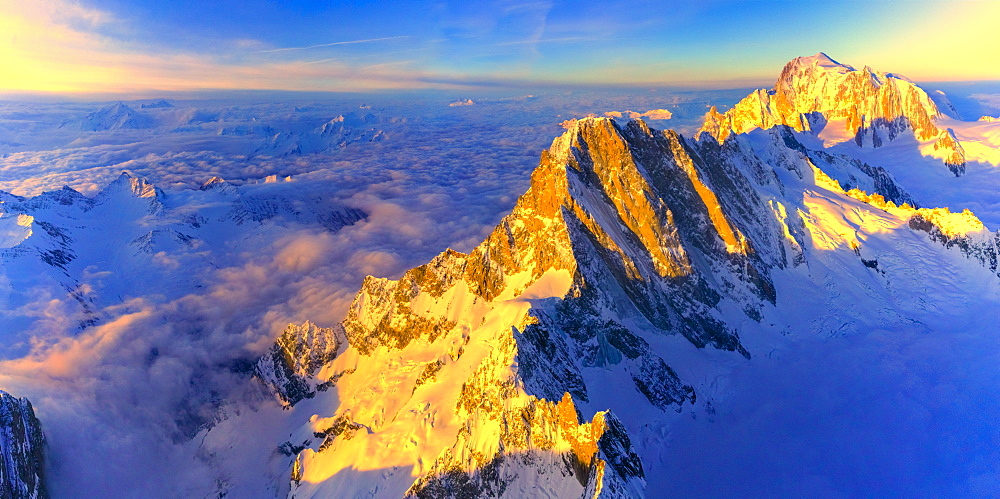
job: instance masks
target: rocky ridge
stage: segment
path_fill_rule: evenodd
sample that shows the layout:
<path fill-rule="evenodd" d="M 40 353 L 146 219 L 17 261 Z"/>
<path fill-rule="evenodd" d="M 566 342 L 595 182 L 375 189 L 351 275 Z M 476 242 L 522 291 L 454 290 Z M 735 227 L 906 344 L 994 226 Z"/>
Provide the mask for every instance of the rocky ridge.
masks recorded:
<path fill-rule="evenodd" d="M 254 373 L 275 395 L 284 406 L 291 406 L 305 398 L 310 398 L 315 395 L 317 389 L 326 390 L 330 383 L 316 383 L 314 376 L 321 367 L 336 357 L 347 344 L 342 328 L 319 328 L 309 321 L 300 326 L 289 325 L 269 351 L 259 359 L 254 368 Z"/>
<path fill-rule="evenodd" d="M 40 424 L 28 399 L 14 397 L 0 389 L 0 497 L 15 499 L 39 499 L 48 497 L 44 476 L 44 453 L 45 441 Z"/>

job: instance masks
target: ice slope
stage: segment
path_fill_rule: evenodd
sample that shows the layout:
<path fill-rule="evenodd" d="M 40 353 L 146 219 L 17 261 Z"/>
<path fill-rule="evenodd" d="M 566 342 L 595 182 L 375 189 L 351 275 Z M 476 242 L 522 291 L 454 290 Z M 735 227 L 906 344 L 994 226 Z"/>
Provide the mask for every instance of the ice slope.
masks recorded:
<path fill-rule="evenodd" d="M 997 453 L 991 443 L 1000 406 L 995 394 L 1000 289 L 994 270 L 954 247 L 932 243 L 928 233 L 916 228 L 910 211 L 846 199 L 834 188 L 810 188 L 799 206 L 813 248 L 804 265 L 774 273 L 778 302 L 759 324 L 745 323 L 742 333 L 749 349 L 760 354 L 757 360 L 718 377 L 707 377 L 694 388 L 707 400 L 704 412 L 694 411 L 671 426 L 652 431 L 656 440 L 649 444 L 664 471 L 651 477 L 650 487 L 669 487 L 679 495 L 734 496 L 754 495 L 843 497 L 860 495 L 947 496 L 985 497 L 996 495 Z M 997 238 L 959 216 L 952 222 L 955 232 Z M 704 374 L 704 364 L 677 372 Z"/>
<path fill-rule="evenodd" d="M 818 151 L 865 164 L 881 171 L 881 176 L 889 178 L 916 202 L 929 206 L 946 206 L 958 211 L 970 209 L 992 230 L 1000 228 L 1000 202 L 993 193 L 1000 180 L 1000 169 L 997 154 L 1000 144 L 997 139 L 1000 128 L 989 122 L 965 122 L 946 118 L 938 121 L 954 132 L 965 153 L 967 160 L 965 172 L 960 178 L 941 168 L 942 155 L 934 147 L 933 141 L 919 141 L 912 137 L 901 137 L 878 148 L 863 148 L 850 141 L 831 140 L 825 130 L 815 135 L 807 132 L 793 134 L 807 151 Z M 891 193 L 873 185 L 867 186 L 836 173 L 830 172 L 846 186 L 857 186 L 870 192 L 878 192 L 893 197 Z"/>

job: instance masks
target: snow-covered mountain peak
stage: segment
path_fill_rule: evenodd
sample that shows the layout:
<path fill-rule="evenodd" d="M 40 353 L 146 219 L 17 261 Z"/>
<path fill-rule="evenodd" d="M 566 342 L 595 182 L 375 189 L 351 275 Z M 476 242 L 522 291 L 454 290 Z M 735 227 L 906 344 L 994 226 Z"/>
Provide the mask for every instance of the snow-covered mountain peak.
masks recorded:
<path fill-rule="evenodd" d="M 935 143 L 938 149 L 950 146 L 940 142 L 941 131 L 935 123 L 946 116 L 938 106 L 939 101 L 948 112 L 955 110 L 943 95 L 931 96 L 911 81 L 896 74 L 880 72 L 866 66 L 860 70 L 838 62 L 822 53 L 813 56 L 796 58 L 785 65 L 773 89 L 755 91 L 723 114 L 712 108 L 706 116 L 700 133 L 709 133 L 722 142 L 732 134 L 741 134 L 757 128 L 770 128 L 783 125 L 799 131 L 849 137 L 860 147 L 879 147 L 907 132 L 919 141 Z M 961 149 L 952 147 L 945 163 L 957 175 L 964 171 L 965 159 Z"/>
<path fill-rule="evenodd" d="M 255 126 L 241 125 L 227 127 L 220 131 L 220 135 L 259 136 L 264 137 L 264 142 L 252 153 L 272 156 L 296 156 L 344 148 L 353 143 L 360 142 L 376 143 L 386 139 L 386 132 L 375 126 L 382 122 L 378 116 L 368 113 L 361 116 L 354 112 L 347 112 L 337 116 L 309 131 L 282 131 L 270 126 L 260 125 Z"/>
<path fill-rule="evenodd" d="M 134 110 L 123 102 L 119 102 L 88 114 L 78 121 L 64 123 L 63 126 L 70 124 L 77 126 L 83 131 L 105 131 L 127 129 L 145 129 L 153 126 L 153 120 L 148 116 Z"/>
<path fill-rule="evenodd" d="M 160 99 L 150 103 L 145 103 L 140 105 L 140 109 L 157 109 L 174 108 L 173 104 L 164 99 Z"/>
<path fill-rule="evenodd" d="M 770 209 L 734 165 L 741 153 L 714 142 L 694 143 L 672 131 L 655 131 L 639 120 L 620 123 L 603 117 L 577 120 L 543 153 L 528 190 L 488 237 L 468 254 L 449 250 L 396 280 L 368 277 L 341 325 L 350 347 L 318 371 L 318 386 L 336 385 L 340 402 L 336 415 L 310 423 L 313 432 L 324 439 L 317 449 L 307 448 L 298 456 L 292 475 L 296 495 L 322 495 L 345 485 L 338 471 L 350 467 L 358 449 L 425 434 L 428 414 L 434 414 L 435 439 L 418 438 L 407 452 L 379 458 L 402 465 L 435 462 L 433 466 L 418 464 L 410 492 L 454 485 L 453 480 L 467 480 L 480 494 L 505 484 L 546 482 L 558 474 L 575 477 L 579 485 L 559 484 L 565 494 L 592 481 L 622 492 L 641 493 L 644 474 L 627 431 L 620 414 L 604 413 L 606 399 L 593 403 L 608 379 L 642 412 L 671 414 L 696 399 L 653 345 L 670 337 L 689 346 L 729 351 L 733 357 L 750 357 L 735 331 L 713 310 L 723 299 L 752 320 L 759 320 L 763 303 L 775 303 L 766 261 L 785 266 L 779 226 L 757 216 Z M 291 328 L 285 333 L 300 335 L 301 342 L 284 337 L 258 367 L 259 375 L 287 403 L 313 388 L 290 374 L 292 362 L 278 361 L 282 345 L 312 341 L 304 330 Z M 555 457 L 540 451 L 531 435 L 553 434 Z M 567 460 L 587 466 L 605 462 L 605 474 L 562 466 Z M 384 364 L 402 358 L 414 368 L 383 370 Z M 531 460 L 516 466 L 512 456 L 527 453 Z M 405 393 L 401 400 L 381 394 Z M 502 465 L 499 477 L 488 470 Z M 752 246 L 747 231 L 759 238 Z"/>
<path fill-rule="evenodd" d="M 222 178 L 217 176 L 213 176 L 198 188 L 203 191 L 208 191 L 210 190 L 225 194 L 236 194 L 238 190 L 236 186 Z"/>
<path fill-rule="evenodd" d="M 18 209 L 32 211 L 52 207 L 58 205 L 69 206 L 75 205 L 81 209 L 86 210 L 90 208 L 95 200 L 68 186 L 64 186 L 60 189 L 42 192 L 40 195 L 27 199 L 19 199 L 10 204 L 16 205 Z"/>
<path fill-rule="evenodd" d="M 820 70 L 831 71 L 839 73 L 844 73 L 856 70 L 849 65 L 843 64 L 835 60 L 823 52 L 819 52 L 811 56 L 803 56 L 795 58 L 786 65 L 786 68 L 790 66 L 805 68 L 815 68 Z"/>
<path fill-rule="evenodd" d="M 123 171 L 115 180 L 110 183 L 97 194 L 93 201 L 94 208 L 101 206 L 110 206 L 119 211 L 127 205 L 148 213 L 155 213 L 163 208 L 162 201 L 165 195 L 163 191 L 151 184 L 144 178 L 137 178 L 128 173 Z"/>
<path fill-rule="evenodd" d="M 321 132 L 330 129 L 339 129 L 341 127 L 357 127 L 378 122 L 378 117 L 371 113 L 367 113 L 360 115 L 355 112 L 349 112 L 336 116 L 320 127 Z"/>
<path fill-rule="evenodd" d="M 565 132 L 553 139 L 552 144 L 546 153 L 553 159 L 560 161 L 567 161 L 571 159 L 573 147 L 579 147 L 582 137 L 610 133 L 615 126 L 613 119 L 606 117 L 590 117 L 571 120 L 564 123 Z"/>
<path fill-rule="evenodd" d="M 147 198 L 162 197 L 164 193 L 144 178 L 135 177 L 124 170 L 118 177 L 104 188 L 98 195 L 98 199 L 102 199 L 120 192 L 127 193 L 134 197 L 141 198 Z"/>
<path fill-rule="evenodd" d="M 752 357 L 735 325 L 759 323 L 779 305 L 773 275 L 842 257 L 859 270 L 878 268 L 867 238 L 884 237 L 888 226 L 927 233 L 934 242 L 962 247 L 989 267 L 995 239 L 969 216 L 897 206 L 880 195 L 846 190 L 822 170 L 900 199 L 908 198 L 882 170 L 828 154 L 806 150 L 787 127 L 755 132 L 753 138 L 692 141 L 675 132 L 650 129 L 643 121 L 586 118 L 565 123 L 566 129 L 542 155 L 526 192 L 483 242 L 467 254 L 448 250 L 396 280 L 367 277 L 339 328 L 289 327 L 255 371 L 286 407 L 335 388 L 338 404 L 334 413 L 314 416 L 305 428 L 319 440 L 304 443 L 291 468 L 293 495 L 320 496 L 346 490 L 363 456 L 383 468 L 413 469 L 406 477 L 384 474 L 371 479 L 393 494 L 433 495 L 460 485 L 474 495 L 544 486 L 574 495 L 598 485 L 629 496 L 643 493 L 645 464 L 630 439 L 647 422 L 695 403 L 695 389 L 669 365 L 672 348 L 705 348 L 734 359 Z M 854 231 L 833 222 L 845 217 L 838 202 L 867 217 Z M 411 442 L 404 450 L 370 452 L 400 441 Z M 543 448 L 534 443 L 541 434 L 551 435 Z M 605 386 L 616 386 L 614 397 L 603 392 Z M 578 483 L 555 478 L 573 476 Z M 594 463 L 605 467 L 603 478 Z"/>
<path fill-rule="evenodd" d="M 223 178 L 216 176 L 212 176 L 211 178 L 201 185 L 200 190 L 206 190 L 216 185 L 219 185 L 227 183 Z"/>
<path fill-rule="evenodd" d="M 667 421 L 674 414 L 719 391 L 714 382 L 699 384 L 686 356 L 693 347 L 728 363 L 757 358 L 768 352 L 743 332 L 774 329 L 802 289 L 787 287 L 788 278 L 804 279 L 823 297 L 833 289 L 895 289 L 894 281 L 910 275 L 893 265 L 918 253 L 970 259 L 974 271 L 996 272 L 997 239 L 972 214 L 914 208 L 909 197 L 884 170 L 841 155 L 807 148 L 789 126 L 776 126 L 723 141 L 687 139 L 674 131 L 651 130 L 643 121 L 588 118 L 564 122 L 565 131 L 543 152 L 528 189 L 483 242 L 468 253 L 447 250 L 396 280 L 368 276 L 339 327 L 289 326 L 254 371 L 287 408 L 309 398 L 336 400 L 335 408 L 311 416 L 298 434 L 316 437 L 288 447 L 294 496 L 326 496 L 353 490 L 356 469 L 382 469 L 362 478 L 388 495 L 441 495 L 458 488 L 475 497 L 503 491 L 553 490 L 566 497 L 602 488 L 611 497 L 642 495 L 648 466 L 657 469 L 660 438 L 645 431 L 651 421 Z M 647 440 L 642 448 L 633 445 L 636 437 Z"/>

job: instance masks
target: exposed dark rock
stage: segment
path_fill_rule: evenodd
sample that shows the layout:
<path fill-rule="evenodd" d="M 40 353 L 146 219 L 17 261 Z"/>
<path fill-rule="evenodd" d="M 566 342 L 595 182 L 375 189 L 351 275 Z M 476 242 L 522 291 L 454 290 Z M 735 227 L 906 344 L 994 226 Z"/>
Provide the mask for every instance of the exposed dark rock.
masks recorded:
<path fill-rule="evenodd" d="M 48 494 L 45 486 L 44 457 L 45 441 L 39 420 L 35 416 L 31 403 L 25 398 L 16 398 L 5 392 L 0 390 L 0 497 L 15 499 L 31 499 L 47 498 Z"/>

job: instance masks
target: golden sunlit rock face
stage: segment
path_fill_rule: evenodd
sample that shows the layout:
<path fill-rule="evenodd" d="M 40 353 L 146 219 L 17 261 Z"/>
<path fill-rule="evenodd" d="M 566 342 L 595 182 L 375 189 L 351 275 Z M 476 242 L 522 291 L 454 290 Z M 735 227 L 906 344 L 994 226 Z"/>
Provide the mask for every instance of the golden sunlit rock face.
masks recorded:
<path fill-rule="evenodd" d="M 433 314 L 410 305 L 420 295 L 438 301 L 457 286 L 465 286 L 475 295 L 474 304 L 483 306 L 521 296 L 547 274 L 560 271 L 573 285 L 566 291 L 577 295 L 586 284 L 586 276 L 580 272 L 576 253 L 583 244 L 597 244 L 603 257 L 611 263 L 624 287 L 651 286 L 660 279 L 697 282 L 685 245 L 744 259 L 752 251 L 747 240 L 727 219 L 720 201 L 697 172 L 690 151 L 677 133 L 652 131 L 639 120 L 624 131 L 607 118 L 580 120 L 543 153 L 540 166 L 534 171 L 530 188 L 484 242 L 467 255 L 449 249 L 425 265 L 408 271 L 399 281 L 367 278 L 343 325 L 353 344 L 363 352 L 382 345 L 403 349 L 414 338 L 433 340 L 457 326 L 453 316 Z M 708 229 L 699 239 L 685 242 L 679 234 L 678 223 L 698 224 Z M 638 157 L 655 155 L 666 163 L 654 169 L 640 164 Z M 686 220 L 677 220 L 671 207 L 682 207 Z M 651 262 L 651 269 L 636 262 Z M 659 180 L 664 185 L 657 187 L 650 183 Z"/>
<path fill-rule="evenodd" d="M 661 412 L 677 410 L 696 396 L 643 338 L 609 316 L 596 315 L 592 307 L 599 302 L 617 315 L 642 317 L 665 335 L 681 335 L 698 347 L 711 346 L 748 355 L 734 332 L 715 319 L 710 309 L 722 298 L 705 285 L 709 269 L 724 268 L 731 287 L 747 294 L 733 295 L 753 318 L 762 301 L 773 300 L 773 291 L 761 261 L 710 185 L 711 181 L 737 189 L 720 169 L 706 166 L 702 153 L 718 154 L 716 148 L 698 152 L 676 133 L 655 131 L 638 120 L 623 127 L 604 117 L 578 120 L 543 153 L 528 190 L 485 241 L 468 254 L 448 250 L 397 280 L 367 278 L 342 324 L 351 347 L 321 370 L 317 379 L 341 400 L 336 414 L 315 420 L 312 431 L 324 437 L 321 447 L 301 451 L 294 464 L 294 493 L 308 495 L 349 470 L 409 466 L 406 495 L 433 497 L 454 489 L 474 495 L 502 493 L 507 484 L 526 480 L 588 497 L 601 493 L 632 495 L 643 490 L 643 469 L 624 428 L 612 412 L 579 410 L 590 397 L 573 352 L 584 347 L 588 362 L 613 368 L 628 381 L 628 389 Z M 374 379 L 367 365 L 385 366 Z"/>

